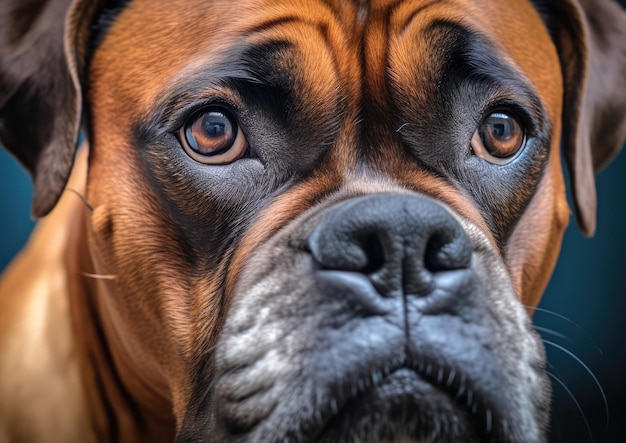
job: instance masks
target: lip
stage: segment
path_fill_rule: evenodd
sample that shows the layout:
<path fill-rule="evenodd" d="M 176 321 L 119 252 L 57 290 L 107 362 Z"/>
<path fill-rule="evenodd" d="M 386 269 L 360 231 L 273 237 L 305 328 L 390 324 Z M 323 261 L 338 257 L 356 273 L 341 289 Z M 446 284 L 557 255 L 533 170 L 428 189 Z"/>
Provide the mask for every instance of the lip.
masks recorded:
<path fill-rule="evenodd" d="M 467 443 L 491 441 L 498 442 L 507 440 L 497 437 L 492 410 L 469 386 L 465 378 L 454 374 L 451 370 L 425 364 L 412 366 L 406 365 L 391 371 L 385 376 L 371 377 L 379 381 L 370 386 L 366 383 L 352 395 L 329 399 L 328 406 L 321 414 L 324 420 L 317 432 L 303 432 L 303 435 L 312 435 L 304 441 L 320 443 L 359 441 L 371 443 L 400 441 L 415 442 L 454 442 L 463 441 Z"/>

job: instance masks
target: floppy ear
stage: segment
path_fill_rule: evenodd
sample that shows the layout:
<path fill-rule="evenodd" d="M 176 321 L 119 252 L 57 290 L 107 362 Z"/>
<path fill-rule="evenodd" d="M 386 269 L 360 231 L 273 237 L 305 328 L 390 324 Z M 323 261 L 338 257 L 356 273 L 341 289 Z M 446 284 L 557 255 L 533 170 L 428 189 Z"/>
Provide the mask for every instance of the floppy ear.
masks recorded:
<path fill-rule="evenodd" d="M 34 198 L 32 212 L 35 217 L 44 216 L 52 209 L 63 191 L 72 166 L 80 125 L 82 110 L 81 73 L 84 66 L 89 28 L 88 20 L 83 19 L 94 13 L 97 2 L 62 0 L 1 0 L 0 5 L 0 143 L 17 158 L 30 173 L 34 183 Z"/>
<path fill-rule="evenodd" d="M 585 235 L 592 236 L 595 230 L 597 201 L 594 175 L 618 153 L 626 138 L 626 12 L 613 0 L 557 0 L 547 6 L 551 10 L 546 20 L 558 50 L 561 61 L 564 83 L 564 98 L 562 148 L 570 177 L 575 211 L 579 227 Z M 545 12 L 546 2 L 541 0 L 535 0 L 540 12 Z"/>

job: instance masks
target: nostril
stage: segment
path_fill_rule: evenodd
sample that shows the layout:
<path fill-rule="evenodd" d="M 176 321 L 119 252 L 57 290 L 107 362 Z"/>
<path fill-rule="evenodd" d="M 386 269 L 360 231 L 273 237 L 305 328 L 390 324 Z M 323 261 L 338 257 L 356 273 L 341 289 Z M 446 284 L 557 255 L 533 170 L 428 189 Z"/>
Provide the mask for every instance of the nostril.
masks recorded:
<path fill-rule="evenodd" d="M 424 294 L 430 292 L 433 274 L 448 271 L 470 268 L 473 247 L 462 227 L 447 210 L 437 203 L 423 197 L 375 195 L 355 198 L 339 205 L 313 229 L 306 242 L 315 264 L 321 270 L 356 272 L 366 276 L 375 284 L 379 293 L 385 294 L 400 290 L 413 294 Z"/>
<path fill-rule="evenodd" d="M 434 232 L 427 241 L 424 254 L 424 267 L 432 273 L 466 268 L 470 266 L 472 251 L 471 244 L 466 239 L 465 235 L 460 232 L 455 235 L 451 236 L 451 231 Z"/>
<path fill-rule="evenodd" d="M 370 274 L 379 270 L 383 267 L 385 262 L 384 249 L 378 234 L 371 234 L 361 239 L 361 247 L 367 259 L 366 265 L 360 271 L 365 274 Z"/>
<path fill-rule="evenodd" d="M 427 270 L 433 273 L 448 270 L 444 263 L 446 262 L 445 257 L 442 257 L 441 250 L 445 243 L 444 242 L 441 235 L 433 235 L 427 242 L 424 254 L 424 265 Z"/>

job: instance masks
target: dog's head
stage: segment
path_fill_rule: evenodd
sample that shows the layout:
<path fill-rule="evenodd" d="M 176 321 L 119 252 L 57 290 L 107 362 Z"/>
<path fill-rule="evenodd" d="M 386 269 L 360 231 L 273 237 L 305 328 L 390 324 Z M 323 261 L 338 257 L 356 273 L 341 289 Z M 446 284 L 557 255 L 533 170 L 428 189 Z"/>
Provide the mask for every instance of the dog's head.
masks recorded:
<path fill-rule="evenodd" d="M 626 23 L 623 12 L 609 1 L 370 1 L 150 0 L 29 2 L 3 1 L 0 31 L 0 140 L 32 173 L 35 184 L 34 215 L 45 215 L 59 198 L 70 170 L 81 119 L 89 142 L 86 229 L 90 250 L 89 271 L 116 277 L 97 283 L 99 309 L 107 337 L 121 337 L 111 347 L 131 399 L 141 408 L 155 392 L 174 411 L 179 441 L 297 442 L 320 441 L 542 442 L 549 413 L 549 384 L 544 373 L 544 352 L 526 313 L 537 304 L 552 271 L 569 214 L 560 159 L 561 147 L 569 171 L 576 214 L 583 232 L 592 234 L 595 224 L 594 173 L 617 152 L 626 135 Z"/>

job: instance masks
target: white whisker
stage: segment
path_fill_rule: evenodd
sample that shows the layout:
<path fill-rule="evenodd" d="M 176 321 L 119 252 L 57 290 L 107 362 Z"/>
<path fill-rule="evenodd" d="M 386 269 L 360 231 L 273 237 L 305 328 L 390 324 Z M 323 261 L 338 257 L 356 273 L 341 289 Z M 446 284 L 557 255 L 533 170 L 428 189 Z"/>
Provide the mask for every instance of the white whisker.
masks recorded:
<path fill-rule="evenodd" d="M 606 425 L 608 428 L 609 420 L 609 409 L 607 400 L 606 395 L 603 388 L 601 384 L 591 369 L 577 356 L 572 352 L 560 345 L 556 343 L 544 339 L 543 342 L 548 345 L 552 346 L 568 355 L 583 367 L 586 371 L 592 378 L 596 385 L 602 397 L 606 415 Z"/>
<path fill-rule="evenodd" d="M 584 412 L 580 404 L 574 395 L 564 382 L 563 382 L 556 376 L 550 372 L 546 372 L 548 376 L 558 383 L 566 392 L 570 396 L 581 415 L 585 424 L 588 433 L 591 439 L 592 443 L 595 442 L 588 421 Z"/>
<path fill-rule="evenodd" d="M 101 274 L 96 274 L 84 272 L 81 272 L 81 276 L 82 275 L 89 278 L 105 280 L 115 280 L 116 276 L 115 275 Z"/>

